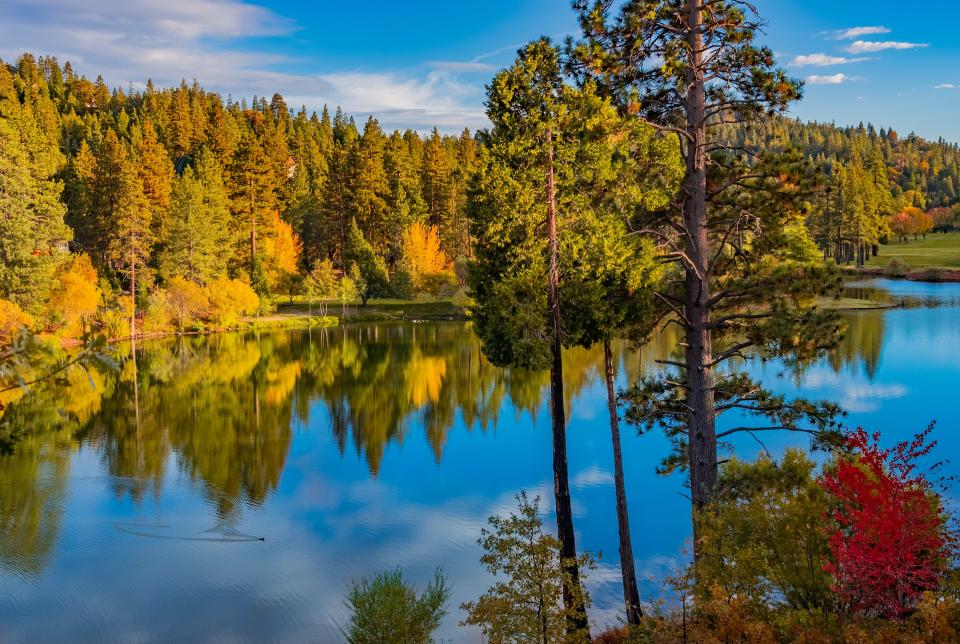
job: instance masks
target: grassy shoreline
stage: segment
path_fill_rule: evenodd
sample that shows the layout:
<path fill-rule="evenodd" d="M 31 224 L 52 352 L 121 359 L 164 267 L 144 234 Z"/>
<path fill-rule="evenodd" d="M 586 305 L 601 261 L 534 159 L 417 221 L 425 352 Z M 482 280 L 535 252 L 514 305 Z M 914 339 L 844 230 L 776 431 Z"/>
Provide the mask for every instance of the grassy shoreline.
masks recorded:
<path fill-rule="evenodd" d="M 841 270 L 846 274 L 859 277 L 882 277 L 892 279 L 901 279 L 913 281 L 937 283 L 942 282 L 960 282 L 960 269 L 955 269 L 943 267 L 925 267 L 909 271 L 903 276 L 887 275 L 883 266 L 866 266 L 862 267 L 846 266 L 840 266 Z"/>
<path fill-rule="evenodd" d="M 469 318 L 462 309 L 456 306 L 448 299 L 425 301 L 417 301 L 393 299 L 372 300 L 366 305 L 352 304 L 344 311 L 339 303 L 327 302 L 326 315 L 335 318 L 341 323 L 388 320 L 464 320 Z M 294 297 L 292 304 L 288 298 L 276 302 L 276 312 L 273 317 L 308 317 L 309 305 L 303 297 Z M 314 317 L 320 312 L 316 301 L 312 306 Z"/>
<path fill-rule="evenodd" d="M 877 257 L 869 257 L 866 266 L 860 268 L 844 264 L 840 269 L 847 274 L 863 277 L 888 277 L 913 281 L 932 282 L 960 282 L 960 230 L 944 233 L 929 233 L 925 239 L 910 240 L 906 243 L 892 243 L 879 246 Z M 886 274 L 885 267 L 894 258 L 901 260 L 908 268 L 906 275 L 894 276 Z"/>
<path fill-rule="evenodd" d="M 225 328 L 211 328 L 198 330 L 137 333 L 136 340 L 149 340 L 175 336 L 194 336 L 224 333 L 269 330 L 289 330 L 313 328 L 328 328 L 350 323 L 384 321 L 456 320 L 470 319 L 462 309 L 455 306 L 448 300 L 440 300 L 423 302 L 403 300 L 372 300 L 366 305 L 352 304 L 344 309 L 338 304 L 328 303 L 326 314 L 321 316 L 321 309 L 315 301 L 311 311 L 304 298 L 294 298 L 293 304 L 285 297 L 282 302 L 275 302 L 276 312 L 267 315 L 243 317 L 237 326 Z M 77 338 L 62 338 L 61 345 L 65 348 L 79 346 L 83 342 Z M 126 336 L 107 339 L 109 343 L 128 342 L 130 338 Z"/>

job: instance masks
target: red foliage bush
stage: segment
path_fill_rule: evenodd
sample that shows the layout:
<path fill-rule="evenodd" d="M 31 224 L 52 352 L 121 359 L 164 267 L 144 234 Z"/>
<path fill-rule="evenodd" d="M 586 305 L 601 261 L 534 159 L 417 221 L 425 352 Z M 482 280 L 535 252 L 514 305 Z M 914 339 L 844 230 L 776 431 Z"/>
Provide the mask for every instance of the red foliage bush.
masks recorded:
<path fill-rule="evenodd" d="M 821 477 L 821 484 L 833 497 L 836 504 L 830 515 L 829 544 L 831 559 L 824 568 L 834 577 L 834 590 L 845 608 L 853 612 L 890 619 L 902 619 L 915 609 L 922 592 L 938 588 L 948 569 L 954 553 L 954 541 L 948 529 L 947 520 L 939 494 L 926 474 L 918 471 L 918 460 L 927 457 L 937 442 L 927 442 L 932 426 L 912 439 L 888 449 L 879 449 L 879 434 L 869 435 L 860 428 L 846 437 L 852 455 L 842 459 Z M 928 472 L 935 471 L 940 464 L 935 464 Z"/>

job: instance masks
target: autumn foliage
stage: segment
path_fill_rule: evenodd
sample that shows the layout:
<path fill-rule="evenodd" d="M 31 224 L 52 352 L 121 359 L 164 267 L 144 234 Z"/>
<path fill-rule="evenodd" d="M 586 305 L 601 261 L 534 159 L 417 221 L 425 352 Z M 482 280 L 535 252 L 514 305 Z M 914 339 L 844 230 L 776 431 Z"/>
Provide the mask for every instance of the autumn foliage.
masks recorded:
<path fill-rule="evenodd" d="M 252 314 L 259 305 L 259 299 L 257 295 L 249 285 L 241 281 L 232 279 L 218 279 L 208 285 L 206 290 L 209 306 L 207 317 L 215 328 L 232 328 L 238 324 L 242 316 Z"/>
<path fill-rule="evenodd" d="M 950 208 L 942 207 L 939 207 L 928 210 L 926 214 L 931 218 L 934 230 L 946 231 L 952 228 L 955 217 L 955 212 Z"/>
<path fill-rule="evenodd" d="M 302 243 L 290 224 L 283 220 L 275 210 L 271 216 L 268 233 L 263 241 L 264 251 L 267 258 L 268 276 L 271 288 L 278 288 L 286 277 L 297 272 L 297 266 L 302 248 Z"/>
<path fill-rule="evenodd" d="M 911 440 L 899 443 L 892 448 L 881 449 L 878 444 L 879 434 L 868 435 L 862 428 L 852 432 L 846 440 L 852 456 L 841 460 L 821 477 L 821 485 L 835 499 L 835 507 L 828 513 L 832 523 L 829 536 L 830 557 L 824 569 L 834 577 L 834 590 L 846 610 L 865 615 L 890 619 L 902 619 L 915 609 L 923 593 L 938 588 L 950 564 L 954 550 L 954 542 L 947 528 L 947 517 L 932 483 L 923 472 L 918 471 L 918 462 L 928 456 L 936 442 L 927 442 L 932 426 Z"/>
<path fill-rule="evenodd" d="M 896 235 L 900 241 L 906 242 L 911 235 L 915 238 L 919 235 L 925 235 L 933 229 L 934 225 L 934 218 L 929 214 L 924 212 L 918 208 L 910 206 L 891 216 L 888 223 L 891 231 Z"/>
<path fill-rule="evenodd" d="M 0 348 L 9 344 L 21 328 L 31 326 L 33 322 L 32 317 L 21 309 L 16 303 L 4 299 L 0 299 Z"/>
<path fill-rule="evenodd" d="M 452 266 L 442 249 L 438 230 L 436 226 L 430 226 L 419 222 L 412 224 L 403 234 L 403 254 L 408 263 L 414 288 L 420 290 L 426 290 L 430 282 L 440 278 L 448 276 L 452 277 Z"/>
<path fill-rule="evenodd" d="M 78 254 L 73 256 L 61 266 L 57 281 L 50 296 L 49 309 L 53 330 L 66 337 L 75 337 L 81 334 L 86 320 L 93 318 L 102 302 L 102 297 L 98 276 L 88 255 Z"/>

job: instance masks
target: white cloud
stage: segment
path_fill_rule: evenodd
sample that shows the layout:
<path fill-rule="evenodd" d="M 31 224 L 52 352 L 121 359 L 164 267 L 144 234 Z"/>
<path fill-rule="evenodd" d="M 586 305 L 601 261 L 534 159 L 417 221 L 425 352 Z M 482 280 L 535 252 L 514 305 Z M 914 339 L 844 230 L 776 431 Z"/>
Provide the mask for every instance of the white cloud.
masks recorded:
<path fill-rule="evenodd" d="M 426 65 L 433 69 L 454 72 L 490 72 L 496 69 L 493 65 L 475 61 L 431 61 Z"/>
<path fill-rule="evenodd" d="M 882 34 L 890 33 L 890 29 L 883 26 L 860 26 L 828 32 L 824 32 L 831 38 L 839 40 L 856 38 L 867 35 Z"/>
<path fill-rule="evenodd" d="M 955 84 L 949 83 L 940 83 L 942 84 L 935 85 L 934 88 L 937 89 L 954 89 L 957 87 Z"/>
<path fill-rule="evenodd" d="M 852 77 L 846 75 L 841 73 L 830 75 L 810 75 L 804 80 L 809 84 L 840 84 L 852 80 Z"/>
<path fill-rule="evenodd" d="M 833 65 L 854 63 L 866 60 L 866 58 L 849 58 L 841 56 L 833 56 L 822 53 L 815 53 L 806 55 L 799 55 L 793 58 L 787 65 L 796 67 L 809 66 L 815 66 L 820 67 Z"/>
<path fill-rule="evenodd" d="M 486 126 L 487 122 L 481 107 L 468 105 L 465 100 L 471 91 L 469 87 L 459 83 L 454 75 L 441 71 L 432 71 L 423 78 L 406 74 L 353 71 L 332 73 L 299 79 L 295 93 L 287 97 L 288 104 L 314 106 L 321 104 L 340 105 L 346 113 L 364 119 L 369 115 L 376 117 L 385 129 L 404 128 L 427 129 L 436 126 L 445 131 L 458 130 L 466 125 L 473 129 Z"/>
<path fill-rule="evenodd" d="M 592 487 L 606 487 L 614 484 L 614 477 L 610 472 L 595 465 L 590 467 L 577 473 L 574 477 L 571 483 L 571 487 L 575 489 L 580 489 Z"/>
<path fill-rule="evenodd" d="M 898 384 L 883 385 L 879 384 L 862 384 L 845 387 L 840 403 L 841 407 L 850 412 L 859 413 L 871 412 L 879 408 L 879 401 L 890 399 L 902 398 L 907 395 L 908 390 L 905 386 Z"/>
<path fill-rule="evenodd" d="M 281 92 L 293 108 L 305 104 L 309 110 L 339 106 L 360 120 L 373 113 L 385 128 L 427 130 L 435 125 L 445 132 L 457 132 L 466 125 L 474 129 L 487 126 L 476 87 L 459 84 L 457 74 L 488 71 L 484 63 L 439 61 L 404 70 L 386 72 L 366 70 L 330 70 L 323 73 L 304 72 L 306 60 L 269 52 L 269 38 L 294 34 L 299 30 L 295 22 L 268 9 L 244 0 L 87 0 L 80 9 L 74 0 L 7 0 L 0 23 L 0 57 L 11 61 L 25 51 L 56 56 L 63 63 L 70 60 L 76 72 L 93 77 L 102 73 L 108 85 L 141 87 L 148 78 L 161 87 L 196 78 L 204 87 L 240 98 Z M 261 39 L 253 48 L 246 39 Z"/>
<path fill-rule="evenodd" d="M 888 49 L 901 50 L 927 47 L 929 44 L 922 43 L 918 43 L 891 41 L 868 41 L 858 40 L 843 49 L 849 53 L 854 54 L 883 51 Z"/>

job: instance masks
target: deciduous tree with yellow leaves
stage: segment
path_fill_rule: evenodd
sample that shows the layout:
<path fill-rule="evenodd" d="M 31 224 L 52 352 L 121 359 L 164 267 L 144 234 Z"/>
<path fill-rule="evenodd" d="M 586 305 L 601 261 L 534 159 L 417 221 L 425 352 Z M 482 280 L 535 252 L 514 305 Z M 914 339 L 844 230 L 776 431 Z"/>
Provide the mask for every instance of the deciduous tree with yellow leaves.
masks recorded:
<path fill-rule="evenodd" d="M 438 227 L 419 222 L 415 222 L 404 232 L 402 242 L 403 254 L 410 272 L 413 285 L 416 290 L 428 290 L 428 286 L 438 278 L 448 277 L 453 278 L 452 266 L 441 247 L 441 242 Z"/>

